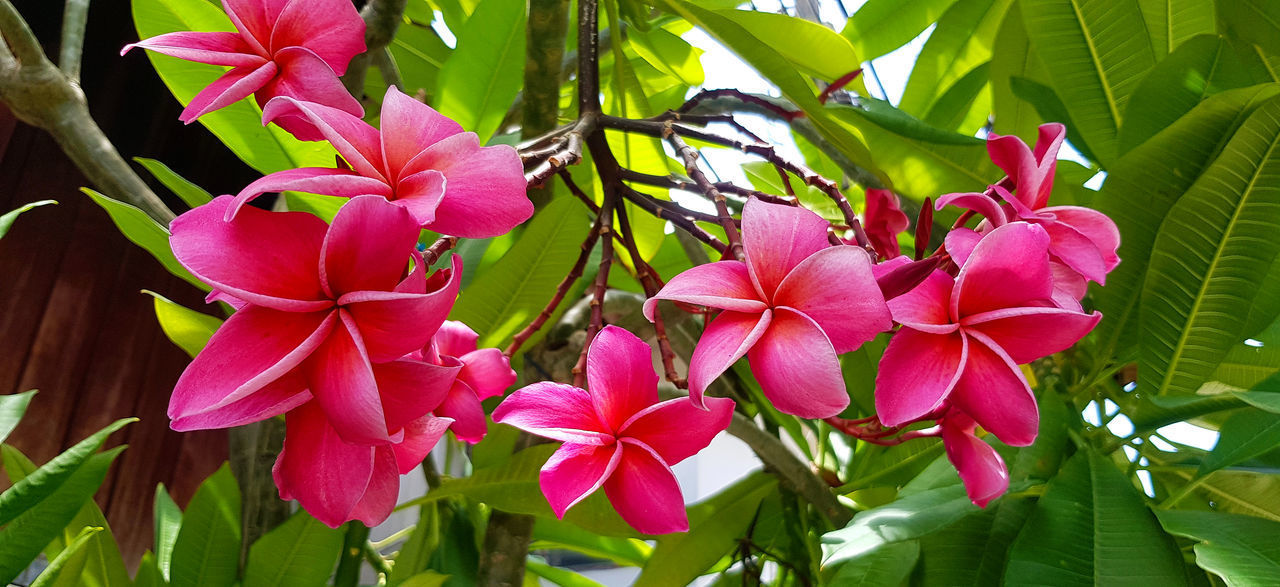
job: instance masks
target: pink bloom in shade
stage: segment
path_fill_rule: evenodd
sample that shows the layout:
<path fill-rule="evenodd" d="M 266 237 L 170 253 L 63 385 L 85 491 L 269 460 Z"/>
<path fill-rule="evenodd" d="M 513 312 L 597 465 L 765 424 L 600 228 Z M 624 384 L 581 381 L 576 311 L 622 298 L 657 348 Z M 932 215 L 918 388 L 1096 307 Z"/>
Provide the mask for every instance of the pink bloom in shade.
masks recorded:
<path fill-rule="evenodd" d="M 415 468 L 442 437 L 452 420 L 428 414 L 404 424 L 399 442 L 369 446 L 345 442 L 329 422 L 318 402 L 310 401 L 286 414 L 286 434 L 283 448 L 273 468 L 273 476 L 282 500 L 296 499 L 309 514 L 332 528 L 351 520 L 358 520 L 371 527 L 383 522 L 395 508 L 399 490 L 399 477 Z"/>
<path fill-rule="evenodd" d="M 948 459 L 957 470 L 968 495 L 974 504 L 985 508 L 987 504 L 1007 491 L 1009 484 L 1008 470 L 1003 460 L 993 447 L 976 437 L 974 433 L 976 422 L 960 410 L 951 408 L 937 421 Z"/>
<path fill-rule="evenodd" d="M 916 288 L 887 302 L 894 318 L 903 327 L 893 335 L 880 363 L 876 383 L 876 407 L 880 421 L 890 427 L 932 417 L 946 405 L 957 407 L 998 438 L 1012 446 L 1031 445 L 1037 433 L 1038 411 L 1033 395 L 1018 365 L 1068 348 L 1091 330 L 1102 316 L 1058 307 L 1051 301 L 1053 289 L 1048 258 L 1049 235 L 1039 225 L 1017 222 L 998 227 L 982 238 L 963 261 L 957 278 L 937 270 Z"/>
<path fill-rule="evenodd" d="M 453 267 L 427 276 L 416 247 L 419 227 L 405 210 L 376 197 L 354 198 L 338 212 L 331 227 L 309 213 L 275 213 L 246 208 L 232 223 L 223 220 L 233 198 L 224 195 L 173 220 L 171 246 L 178 261 L 222 296 L 239 300 L 244 305 L 226 321 L 178 380 L 168 409 L 172 427 L 178 431 L 236 426 L 281 414 L 314 397 L 338 433 L 347 441 L 370 444 L 398 441 L 395 418 L 413 419 L 435 408 L 426 395 L 392 396 L 379 383 L 378 364 L 389 363 L 425 346 L 451 309 L 460 284 L 460 257 L 453 256 Z M 398 375 L 423 378 L 449 368 L 417 362 L 421 367 Z"/>
<path fill-rule="evenodd" d="M 826 418 L 840 413 L 849 403 L 837 356 L 853 350 L 892 326 L 889 310 L 873 275 L 870 255 L 858 246 L 829 246 L 826 221 L 802 208 L 764 203 L 752 197 L 742 212 L 742 238 L 746 262 L 731 260 L 699 265 L 676 276 L 643 306 L 650 321 L 659 298 L 724 309 L 706 328 L 690 359 L 690 397 L 700 406 L 707 386 L 745 354 L 764 393 L 780 411 L 806 418 Z"/>
<path fill-rule="evenodd" d="M 522 163 L 516 150 L 506 144 L 480 148 L 476 133 L 466 132 L 455 122 L 391 86 L 383 101 L 381 115 L 382 133 L 353 115 L 334 108 L 284 97 L 271 102 L 264 110 L 264 119 L 271 120 L 284 115 L 304 118 L 316 127 L 350 165 L 350 169 L 309 167 L 282 171 L 265 176 L 242 190 L 227 215 L 230 220 L 245 203 L 263 193 L 290 190 L 344 197 L 379 195 L 408 210 L 423 228 L 464 238 L 486 238 L 504 234 L 533 215 L 533 206 L 527 196 Z"/>
<path fill-rule="evenodd" d="M 1116 253 L 1121 238 L 1113 221 L 1101 212 L 1078 206 L 1047 206 L 1056 167 L 1056 158 L 1065 134 L 1065 127 L 1057 122 L 1040 126 L 1039 137 L 1034 152 L 1016 136 L 989 135 L 988 149 L 991 159 L 1006 172 L 1015 185 L 1015 193 L 1011 194 L 1001 186 L 993 189 L 1006 203 L 1003 207 L 989 195 L 973 193 L 944 195 L 936 201 L 938 210 L 950 203 L 981 213 L 988 222 L 979 229 L 985 231 L 1009 221 L 1021 220 L 1042 225 L 1050 236 L 1049 251 L 1054 260 L 1071 271 L 1054 270 L 1063 282 L 1059 288 L 1062 292 L 1080 292 L 1082 298 L 1086 280 L 1105 285 L 1105 276 L 1121 261 Z M 1070 278 L 1069 272 L 1077 273 L 1082 279 Z"/>
<path fill-rule="evenodd" d="M 363 107 L 344 87 L 339 79 L 354 56 L 365 51 L 365 25 L 350 0 L 223 0 L 224 8 L 237 32 L 177 32 L 160 35 L 125 46 L 122 55 L 135 46 L 191 61 L 233 68 L 196 95 L 179 118 L 188 124 L 207 113 L 227 106 L 253 94 L 261 107 L 278 95 L 325 104 L 357 116 L 363 116 Z M 280 118 L 275 123 L 302 140 L 318 140 L 322 137 L 302 118 Z"/>
<path fill-rule="evenodd" d="M 601 487 L 622 518 L 640 533 L 655 535 L 689 530 L 682 494 L 670 467 L 706 448 L 716 434 L 728 427 L 735 404 L 728 398 L 704 397 L 706 409 L 698 408 L 687 397 L 658 402 L 657 383 L 650 347 L 630 332 L 610 325 L 600 331 L 589 348 L 586 368 L 589 391 L 548 381 L 533 384 L 511 393 L 493 413 L 493 419 L 543 437 L 564 442 L 541 469 L 540 485 L 554 513 L 562 519 L 567 510 Z"/>
<path fill-rule="evenodd" d="M 492 397 L 501 396 L 517 379 L 517 374 L 511 369 L 509 359 L 497 348 L 477 349 L 478 334 L 463 323 L 449 320 L 445 322 L 436 333 L 431 343 L 422 353 L 429 362 L 443 365 L 455 364 L 460 366 L 460 371 L 440 406 L 433 410 L 437 415 L 453 419 L 453 424 L 449 427 L 459 439 L 474 444 L 482 440 L 487 432 L 486 416 L 480 401 Z"/>
<path fill-rule="evenodd" d="M 896 236 L 909 227 L 910 221 L 906 214 L 901 210 L 897 196 L 891 190 L 879 189 L 869 189 L 865 191 L 866 207 L 864 215 L 864 229 L 872 245 L 881 256 L 888 259 L 900 256 L 900 247 Z"/>

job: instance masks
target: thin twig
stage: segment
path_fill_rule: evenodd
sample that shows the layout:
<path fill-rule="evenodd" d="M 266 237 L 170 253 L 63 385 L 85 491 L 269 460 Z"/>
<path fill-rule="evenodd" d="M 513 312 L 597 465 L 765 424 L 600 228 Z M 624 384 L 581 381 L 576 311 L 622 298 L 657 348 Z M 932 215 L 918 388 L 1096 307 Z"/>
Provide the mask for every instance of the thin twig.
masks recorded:
<path fill-rule="evenodd" d="M 81 62 L 89 5 L 89 0 L 65 0 L 59 56 L 59 67 L 72 83 L 79 83 L 81 68 Z"/>
<path fill-rule="evenodd" d="M 433 265 L 448 251 L 454 248 L 458 242 L 458 237 L 446 236 L 439 239 L 423 252 L 424 266 L 429 267 Z"/>
<path fill-rule="evenodd" d="M 601 258 L 593 287 L 593 297 L 590 303 L 591 314 L 586 337 L 577 363 L 572 370 L 574 377 L 574 387 L 583 388 L 585 381 L 588 350 L 594 338 L 603 327 L 603 304 L 608 285 L 608 279 L 614 255 L 612 232 L 612 224 L 617 195 L 608 185 L 605 190 L 605 199 L 597 218 L 596 233 L 602 246 Z"/>
<path fill-rule="evenodd" d="M 637 277 L 641 284 L 646 296 L 652 298 L 661 288 L 657 275 L 639 252 L 625 207 L 621 206 L 617 208 L 619 228 L 624 245 L 627 250 Z M 655 306 L 653 320 L 654 327 L 664 371 L 665 378 L 679 389 L 687 389 L 687 380 L 680 376 L 674 365 L 675 353 L 671 345 L 660 309 Z"/>
<path fill-rule="evenodd" d="M 677 156 L 682 157 L 687 173 L 694 182 L 715 204 L 717 211 L 719 223 L 725 231 L 730 253 L 738 260 L 745 260 L 739 230 L 729 212 L 725 198 L 714 186 L 698 166 L 698 153 L 693 149 L 677 134 L 668 132 L 664 137 L 676 151 Z"/>
<path fill-rule="evenodd" d="M 703 195 L 703 191 L 694 183 L 670 176 L 661 176 L 642 173 L 623 168 L 619 171 L 621 178 L 626 181 Z M 771 194 L 757 190 L 742 187 L 729 182 L 717 182 L 712 185 L 721 193 L 737 195 L 743 198 L 754 197 L 766 202 L 778 204 L 795 206 L 799 203 L 794 199 Z"/>
<path fill-rule="evenodd" d="M 722 254 L 728 250 L 728 246 L 713 235 L 697 226 L 693 218 L 683 216 L 678 213 L 657 204 L 657 200 L 646 196 L 629 188 L 619 190 L 622 196 L 651 214 L 665 220 L 669 221 L 678 228 L 693 237 L 712 247 Z"/>
<path fill-rule="evenodd" d="M 587 237 L 580 246 L 581 251 L 578 258 L 566 276 L 558 285 L 552 298 L 539 314 L 527 326 L 514 336 L 511 343 L 503 352 L 509 357 L 513 356 L 530 337 L 544 326 L 562 302 L 573 285 L 582 275 L 600 233 L 600 215 L 593 225 Z"/>

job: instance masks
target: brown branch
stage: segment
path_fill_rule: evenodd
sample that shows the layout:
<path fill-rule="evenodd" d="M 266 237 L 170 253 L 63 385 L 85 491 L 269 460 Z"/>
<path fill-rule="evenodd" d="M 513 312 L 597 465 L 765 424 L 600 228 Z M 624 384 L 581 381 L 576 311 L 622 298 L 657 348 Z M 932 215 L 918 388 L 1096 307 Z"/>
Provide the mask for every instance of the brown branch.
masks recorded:
<path fill-rule="evenodd" d="M 587 330 L 587 334 L 578 362 L 572 369 L 575 387 L 584 388 L 588 350 L 594 338 L 603 327 L 603 305 L 614 254 L 612 231 L 612 224 L 617 195 L 611 186 L 606 185 L 604 203 L 597 218 L 597 227 L 596 231 L 602 246 L 601 258 L 592 288 L 593 297 L 590 303 L 591 315 Z"/>
<path fill-rule="evenodd" d="M 587 237 L 580 246 L 581 252 L 569 272 L 558 285 L 552 298 L 539 314 L 527 326 L 514 336 L 511 343 L 503 352 L 509 357 L 513 356 L 530 337 L 544 326 L 562 302 L 572 286 L 582 275 L 591 253 L 600 234 L 600 215 L 597 219 Z"/>
<path fill-rule="evenodd" d="M 446 236 L 438 239 L 428 248 L 424 251 L 423 256 L 425 268 L 433 265 L 448 251 L 454 248 L 458 242 L 458 237 Z"/>
<path fill-rule="evenodd" d="M 624 181 L 683 191 L 705 196 L 704 192 L 694 183 L 670 176 L 661 176 L 642 173 L 625 168 L 620 170 L 620 176 Z M 795 199 L 779 196 L 756 190 L 739 186 L 729 182 L 717 182 L 712 184 L 720 193 L 737 195 L 744 198 L 755 197 L 763 201 L 777 204 L 794 206 L 799 204 Z"/>
<path fill-rule="evenodd" d="M 619 226 L 623 242 L 632 262 L 633 267 L 647 297 L 654 297 L 662 287 L 656 274 L 652 268 L 643 258 L 638 249 L 625 206 L 617 207 Z M 687 380 L 679 375 L 674 363 L 675 353 L 671 345 L 660 309 L 655 306 L 654 310 L 653 323 L 666 379 L 680 389 L 687 389 Z"/>
<path fill-rule="evenodd" d="M 657 200 L 646 196 L 629 188 L 620 190 L 622 196 L 651 214 L 668 221 L 688 234 L 719 251 L 722 255 L 728 250 L 728 246 L 717 238 L 696 225 L 695 220 L 690 217 L 683 216 L 678 213 L 657 204 Z"/>
<path fill-rule="evenodd" d="M 719 223 L 725 231 L 728 242 L 729 250 L 736 259 L 745 260 L 741 239 L 738 228 L 730 215 L 724 195 L 712 184 L 697 165 L 699 155 L 677 134 L 667 132 L 664 137 L 672 146 L 675 150 L 677 155 L 683 159 L 686 171 L 695 184 L 714 202 L 717 210 Z"/>

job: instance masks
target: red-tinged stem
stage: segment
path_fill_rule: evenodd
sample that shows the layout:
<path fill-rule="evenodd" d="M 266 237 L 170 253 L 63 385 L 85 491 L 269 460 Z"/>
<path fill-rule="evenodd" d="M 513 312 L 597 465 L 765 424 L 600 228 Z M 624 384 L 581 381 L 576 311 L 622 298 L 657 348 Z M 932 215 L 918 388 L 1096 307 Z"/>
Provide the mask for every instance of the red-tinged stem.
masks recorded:
<path fill-rule="evenodd" d="M 447 252 L 455 247 L 458 242 L 458 237 L 446 236 L 439 239 L 423 252 L 424 266 L 429 267 L 433 265 Z"/>
<path fill-rule="evenodd" d="M 694 183 L 670 176 L 661 176 L 642 173 L 625 168 L 620 170 L 620 177 L 625 181 L 704 195 L 703 191 Z M 728 182 L 717 182 L 712 185 L 723 194 L 731 194 L 745 198 L 754 197 L 766 202 L 783 205 L 795 206 L 799 203 L 793 198 L 782 197 L 748 188 L 744 188 Z"/>
<path fill-rule="evenodd" d="M 670 221 L 676 226 L 695 238 L 707 244 L 723 254 L 727 251 L 728 246 L 713 235 L 697 226 L 693 218 L 683 216 L 678 213 L 657 204 L 656 200 L 629 188 L 619 190 L 621 195 L 647 212 L 659 218 Z"/>
<path fill-rule="evenodd" d="M 914 241 L 915 246 L 914 255 L 914 259 L 918 261 L 923 258 L 932 233 L 933 215 L 933 206 L 931 197 L 926 197 L 924 201 L 917 219 Z"/>
<path fill-rule="evenodd" d="M 553 297 L 533 321 L 513 337 L 512 343 L 504 350 L 504 354 L 511 358 L 529 338 L 544 326 L 562 302 L 575 282 L 582 276 L 587 262 L 600 234 L 600 217 L 598 217 L 587 237 L 580 246 L 581 251 L 577 259 L 567 275 L 558 285 Z"/>
<path fill-rule="evenodd" d="M 804 112 L 797 110 L 790 110 L 756 96 L 734 89 L 718 89 L 714 90 L 702 90 L 683 104 L 677 111 L 683 113 L 691 111 L 704 101 L 724 97 L 734 98 L 742 102 L 752 104 L 771 112 L 785 120 L 790 121 L 804 116 Z"/>
<path fill-rule="evenodd" d="M 860 68 L 842 76 L 833 82 L 819 94 L 818 99 L 821 104 L 825 104 L 833 93 L 843 88 L 855 79 L 862 73 L 862 69 Z"/>
<path fill-rule="evenodd" d="M 719 222 L 725 231 L 730 252 L 738 261 L 745 261 L 739 230 L 728 209 L 725 196 L 718 190 L 714 186 L 697 165 L 699 154 L 676 134 L 668 132 L 665 137 L 675 150 L 677 155 L 683 159 L 687 174 L 709 199 L 713 201 L 716 207 Z"/>
<path fill-rule="evenodd" d="M 661 288 L 660 280 L 653 269 L 643 258 L 639 252 L 629 220 L 625 205 L 617 208 L 619 226 L 624 246 L 627 250 L 638 279 L 643 287 L 646 297 L 652 298 Z M 666 379 L 680 389 L 687 389 L 687 380 L 679 375 L 674 363 L 675 353 L 671 346 L 660 309 L 655 306 L 653 320 L 658 345 Z"/>
<path fill-rule="evenodd" d="M 577 364 L 573 367 L 574 385 L 580 388 L 584 387 L 586 375 L 586 366 L 588 351 L 595 337 L 603 327 L 603 306 L 608 286 L 608 280 L 614 254 L 613 241 L 613 226 L 614 210 L 618 208 L 619 190 L 623 186 L 617 175 L 619 165 L 608 145 L 603 132 L 595 132 L 587 138 L 587 144 L 593 157 L 604 188 L 604 198 L 597 219 L 597 232 L 602 249 L 601 259 L 593 286 L 593 296 L 590 303 L 590 319 L 585 340 Z"/>

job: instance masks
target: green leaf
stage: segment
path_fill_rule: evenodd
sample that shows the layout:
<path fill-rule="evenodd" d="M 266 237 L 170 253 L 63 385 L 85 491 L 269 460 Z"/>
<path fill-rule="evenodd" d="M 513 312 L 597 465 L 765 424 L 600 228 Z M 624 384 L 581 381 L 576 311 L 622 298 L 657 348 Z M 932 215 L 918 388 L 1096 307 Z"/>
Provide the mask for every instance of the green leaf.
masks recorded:
<path fill-rule="evenodd" d="M 157 160 L 135 156 L 134 160 L 143 166 L 159 181 L 192 208 L 202 205 L 211 201 L 214 197 L 207 191 L 179 175 L 163 163 Z"/>
<path fill-rule="evenodd" d="M 440 70 L 452 51 L 433 30 L 427 27 L 405 22 L 399 28 L 396 35 L 388 49 L 401 75 L 405 93 L 412 96 L 420 92 L 428 95 L 429 103 L 434 103 L 434 95 L 430 94 L 436 90 Z"/>
<path fill-rule="evenodd" d="M 1280 443 L 1280 414 L 1259 410 L 1244 410 L 1232 414 L 1221 427 L 1218 440 L 1210 454 L 1202 462 L 1197 474 L 1202 475 L 1240 463 L 1276 448 Z M 1280 402 L 1273 402 L 1279 407 Z M 1263 393 L 1254 395 L 1269 395 Z"/>
<path fill-rule="evenodd" d="M 1210 95 L 1229 89 L 1245 87 L 1269 81 L 1264 75 L 1254 75 L 1232 45 L 1221 37 L 1214 35 L 1202 35 L 1187 41 L 1154 68 L 1133 93 L 1125 114 L 1125 123 L 1120 132 L 1119 148 L 1121 153 L 1127 152 L 1169 126 Z"/>
<path fill-rule="evenodd" d="M 1280 535 L 1280 523 L 1242 515 L 1190 511 L 1160 510 L 1155 513 L 1166 531 L 1198 541 L 1194 548 L 1197 566 L 1221 576 L 1228 586 L 1235 587 L 1271 584 L 1280 573 L 1280 542 L 1274 538 Z"/>
<path fill-rule="evenodd" d="M 204 291 L 210 291 L 209 287 L 194 276 L 179 263 L 169 247 L 169 231 L 139 209 L 129 204 L 111 198 L 89 188 L 82 188 L 82 191 L 107 212 L 118 229 L 127 239 L 144 249 L 171 273 L 183 279 Z"/>
<path fill-rule="evenodd" d="M 1042 120 L 1061 122 L 1067 127 L 1067 140 L 1084 156 L 1091 161 L 1097 161 L 1096 157 L 1080 133 L 1078 126 L 1072 121 L 1070 113 L 1060 97 L 1050 86 L 1030 79 L 1018 77 L 1009 78 L 1010 87 L 1015 96 L 1033 106 Z M 1033 145 L 1033 140 L 1028 142 Z"/>
<path fill-rule="evenodd" d="M 40 201 L 32 202 L 21 206 L 0 216 L 0 237 L 3 237 L 9 230 L 19 215 L 34 208 L 51 204 L 56 205 L 58 202 L 54 200 L 42 200 Z"/>
<path fill-rule="evenodd" d="M 0 442 L 6 440 L 10 433 L 17 427 L 26 411 L 31 400 L 36 393 L 36 389 L 25 392 L 0 396 Z"/>
<path fill-rule="evenodd" d="M 641 540 L 630 538 L 601 536 L 566 522 L 552 518 L 538 518 L 535 523 L 531 550 L 548 549 L 567 549 L 597 558 L 609 560 L 617 564 L 640 567 L 644 566 L 653 551 L 653 547 Z"/>
<path fill-rule="evenodd" d="M 434 571 L 430 570 L 417 574 L 400 583 L 400 587 L 442 587 L 450 577 L 450 575 L 441 574 Z"/>
<path fill-rule="evenodd" d="M 8 584 L 37 556 L 44 546 L 56 538 L 101 485 L 112 462 L 125 447 L 119 446 L 99 454 L 92 455 L 86 460 L 52 492 L 31 507 L 19 511 L 1 510 L 12 517 L 0 532 L 0 583 Z M 9 492 L 18 487 L 19 482 Z"/>
<path fill-rule="evenodd" d="M 343 534 L 340 530 L 329 528 L 300 509 L 284 523 L 264 535 L 251 546 L 245 572 L 244 587 L 275 586 L 303 587 L 325 584 L 332 572 L 343 545 Z"/>
<path fill-rule="evenodd" d="M 1010 81 L 1015 77 L 1044 82 L 1047 76 L 1028 39 L 1019 4 L 1015 2 L 1008 10 L 995 36 L 991 59 L 990 78 L 992 91 L 993 131 L 999 134 L 1017 136 L 1032 145 L 1037 137 L 1037 126 L 1042 120 L 1034 107 L 1014 94 Z"/>
<path fill-rule="evenodd" d="M 157 293 L 147 290 L 142 290 L 154 298 L 154 309 L 158 322 L 168 338 L 193 358 L 200 352 L 223 322 L 221 319 L 192 310 L 173 302 Z"/>
<path fill-rule="evenodd" d="M 1268 0 L 1220 0 L 1215 2 L 1220 28 L 1232 36 L 1257 45 L 1273 56 L 1280 55 L 1280 5 Z"/>
<path fill-rule="evenodd" d="M 933 102 L 924 118 L 924 122 L 939 128 L 958 131 L 962 134 L 972 134 L 987 124 L 991 113 L 991 94 L 988 86 L 990 66 L 990 62 L 985 62 L 975 67 L 959 79 Z"/>
<path fill-rule="evenodd" d="M 1097 329 L 1100 350 L 1106 357 L 1119 352 L 1128 357 L 1138 344 L 1137 312 L 1139 297 L 1157 231 L 1169 209 L 1193 184 L 1242 122 L 1264 101 L 1280 93 L 1280 85 L 1266 84 L 1249 88 L 1228 91 L 1210 97 L 1168 128 L 1121 158 L 1109 171 L 1107 179 L 1095 200 L 1097 209 L 1106 214 L 1116 223 L 1121 235 L 1120 258 L 1124 260 L 1108 277 L 1107 286 L 1097 290 L 1094 297 L 1097 308 L 1106 316 Z"/>
<path fill-rule="evenodd" d="M 703 51 L 693 47 L 682 38 L 662 28 L 654 28 L 646 32 L 633 29 L 628 32 L 627 40 L 636 53 L 649 64 L 688 85 L 701 85 L 705 78 L 699 58 Z"/>
<path fill-rule="evenodd" d="M 777 486 L 776 478 L 762 473 L 756 473 L 738 482 L 695 506 L 689 508 L 689 531 L 662 536 L 635 584 L 638 587 L 690 584 L 738 545 L 738 540 L 750 524 L 761 502 Z"/>
<path fill-rule="evenodd" d="M 552 298 L 560 281 L 574 263 L 589 229 L 586 217 L 578 201 L 570 197 L 556 198 L 545 208 L 537 213 L 521 234 L 518 242 L 496 263 L 474 279 L 454 307 L 451 318 L 465 323 L 479 333 L 481 347 L 498 346 L 507 342 L 520 329 L 533 320 Z"/>
<path fill-rule="evenodd" d="M 902 584 L 915 566 L 920 553 L 919 542 L 909 541 L 885 544 L 841 566 L 831 581 L 831 585 L 856 585 L 870 587 L 895 587 Z"/>
<path fill-rule="evenodd" d="M 153 508 L 154 529 L 153 533 L 155 550 L 154 561 L 157 569 L 166 582 L 171 577 L 172 555 L 182 524 L 183 516 L 182 512 L 162 484 L 157 484 Z"/>
<path fill-rule="evenodd" d="M 104 528 L 99 527 L 85 527 L 58 556 L 54 558 L 31 585 L 31 587 L 53 587 L 59 585 L 75 585 L 84 569 L 86 553 L 85 549 L 90 539 Z M 62 577 L 65 572 L 67 577 Z"/>
<path fill-rule="evenodd" d="M 457 36 L 456 47 L 441 69 L 436 86 L 436 109 L 459 123 L 463 128 L 477 133 L 481 144 L 486 144 L 498 128 L 520 89 L 525 53 L 525 2 L 518 0 L 482 0 Z"/>
<path fill-rule="evenodd" d="M 849 40 L 823 25 L 804 19 L 776 13 L 739 10 L 723 10 L 716 13 L 739 26 L 762 43 L 752 50 L 775 52 L 801 72 L 830 82 L 861 68 L 861 61 Z M 856 79 L 852 87 L 857 87 L 861 84 Z"/>
<path fill-rule="evenodd" d="M 228 465 L 225 464 L 201 484 L 188 506 L 173 550 L 170 574 L 170 582 L 173 587 L 202 586 L 227 586 L 235 582 L 238 572 L 241 544 L 240 491 Z"/>
<path fill-rule="evenodd" d="M 1249 307 L 1257 294 L 1258 285 L 1280 252 L 1280 242 L 1273 238 L 1280 225 L 1280 133 L 1280 99 L 1273 99 L 1260 106 L 1243 124 L 1209 168 L 1171 208 L 1156 238 L 1141 299 L 1140 325 L 1143 343 L 1139 364 L 1139 389 L 1146 394 L 1192 394 L 1210 375 L 1241 336 L 1247 314 L 1238 310 Z"/>
<path fill-rule="evenodd" d="M 261 111 L 251 99 L 245 99 L 199 118 L 199 122 L 205 126 L 242 160 L 263 174 L 294 168 L 310 166 L 333 166 L 335 152 L 326 142 L 301 142 L 275 125 L 262 126 Z M 132 11 L 139 38 L 144 39 L 175 31 L 234 31 L 232 23 L 216 5 L 205 0 L 132 0 Z M 192 62 L 147 51 L 148 57 L 162 80 L 182 105 L 187 105 L 195 95 L 223 74 L 227 68 Z"/>
<path fill-rule="evenodd" d="M 940 18 L 957 0 L 867 0 L 848 20 L 840 33 L 852 42 L 858 54 L 868 61 L 889 53 L 917 37 Z"/>
<path fill-rule="evenodd" d="M 555 567 L 530 557 L 526 562 L 526 572 L 562 587 L 604 587 L 600 583 L 567 569 Z"/>
<path fill-rule="evenodd" d="M 1073 456 L 1050 483 L 1031 517 L 1012 546 L 1004 579 L 1007 585 L 1089 585 L 1139 581 L 1154 585 L 1178 585 L 1186 583 L 1181 556 L 1172 539 L 1164 533 L 1131 483 L 1108 458 L 1085 448 Z"/>
<path fill-rule="evenodd" d="M 1177 502 L 1178 509 L 1196 509 L 1249 515 L 1280 522 L 1280 475 L 1237 469 L 1215 471 L 1199 481 L 1191 493 Z M 1153 479 L 1167 486 L 1181 486 L 1196 479 L 1198 470 L 1194 465 L 1154 467 L 1150 468 Z"/>
<path fill-rule="evenodd" d="M 921 51 L 912 70 L 899 105 L 901 109 L 923 117 L 945 93 L 951 90 L 977 67 L 991 60 L 995 35 L 1012 0 L 960 0 L 950 7 L 942 16 Z M 982 112 L 983 123 L 988 112 Z"/>
<path fill-rule="evenodd" d="M 851 112 L 858 114 L 882 128 L 892 132 L 904 138 L 922 143 L 932 143 L 942 145 L 954 145 L 974 147 L 980 146 L 985 149 L 985 141 L 976 137 L 962 134 L 949 130 L 935 127 L 919 119 L 902 109 L 896 108 L 886 101 L 870 98 L 863 98 L 857 107 L 831 106 L 842 114 Z"/>
<path fill-rule="evenodd" d="M 1276 414 L 1280 414 L 1280 393 L 1270 392 L 1234 392 L 1233 395 L 1251 405 L 1262 410 Z"/>
<path fill-rule="evenodd" d="M 134 587 L 167 587 L 168 583 L 158 568 L 154 554 L 148 549 L 142 556 L 135 577 Z"/>
<path fill-rule="evenodd" d="M 9 523 L 58 491 L 85 463 L 102 445 L 108 436 L 128 424 L 137 421 L 136 417 L 118 420 L 76 444 L 30 474 L 18 481 L 0 495 L 0 527 Z"/>
<path fill-rule="evenodd" d="M 1129 97 L 1143 77 L 1156 64 L 1138 0 L 1022 0 L 1021 6 L 1027 32 L 1051 79 L 1054 88 L 1066 106 L 1083 137 L 1104 168 L 1108 168 L 1118 158 L 1117 136 Z"/>
<path fill-rule="evenodd" d="M 1159 62 L 1179 48 L 1184 42 L 1200 34 L 1213 33 L 1216 27 L 1213 2 L 1208 2 L 1201 0 L 1138 0 L 1148 30 L 1155 59 Z"/>

